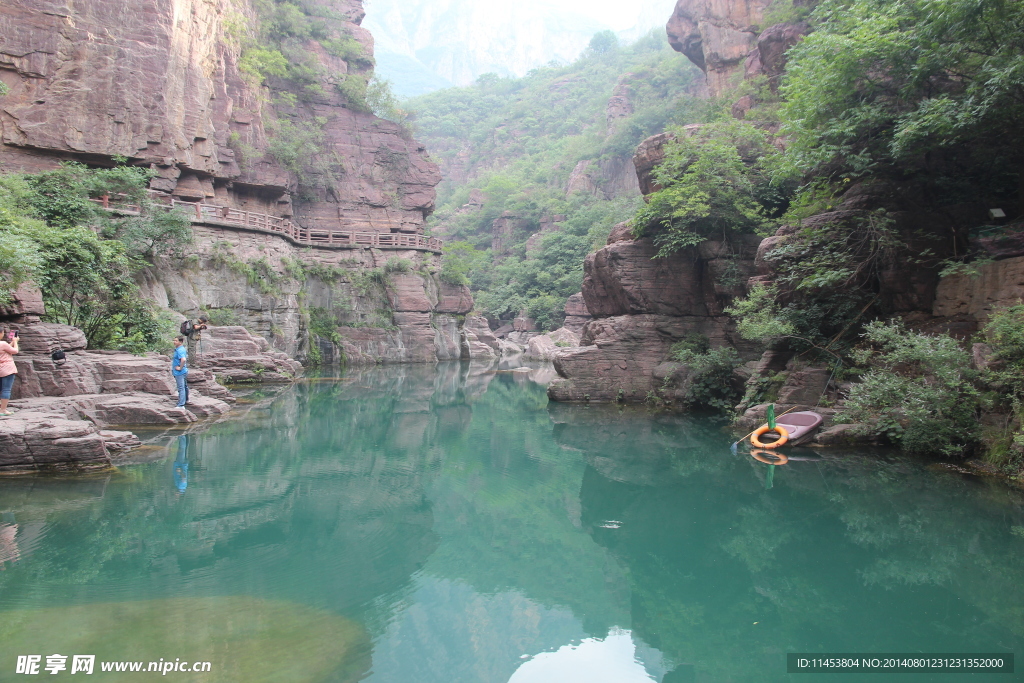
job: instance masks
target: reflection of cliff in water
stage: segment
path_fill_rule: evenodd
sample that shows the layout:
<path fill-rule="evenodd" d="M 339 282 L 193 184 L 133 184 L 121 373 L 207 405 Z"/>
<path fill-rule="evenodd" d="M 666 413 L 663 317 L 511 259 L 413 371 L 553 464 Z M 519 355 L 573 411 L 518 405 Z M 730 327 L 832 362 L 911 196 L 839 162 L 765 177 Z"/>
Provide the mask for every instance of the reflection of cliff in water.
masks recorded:
<path fill-rule="evenodd" d="M 29 586 L 80 600 L 138 599 L 172 593 L 175 581 L 187 581 L 192 595 L 247 593 L 343 610 L 400 588 L 436 548 L 431 507 L 423 492 L 437 470 L 443 452 L 435 444 L 464 430 L 473 414 L 467 399 L 484 391 L 490 376 L 475 375 L 471 366 L 457 363 L 436 370 L 406 365 L 360 371 L 343 381 L 299 383 L 280 392 L 273 402 L 258 403 L 240 420 L 221 423 L 188 438 L 189 483 L 185 491 L 172 470 L 179 455 L 179 438 L 170 439 L 162 462 L 132 467 L 99 479 L 0 479 L 0 511 L 18 523 L 21 562 L 0 576 L 4 604 L 16 604 Z"/>
<path fill-rule="evenodd" d="M 764 487 L 765 465 L 729 452 L 727 436 L 708 430 L 708 422 L 668 416 L 639 424 L 631 410 L 559 406 L 552 410 L 558 442 L 583 451 L 588 464 L 581 491 L 583 525 L 629 569 L 633 631 L 677 662 L 693 662 L 714 680 L 787 680 L 779 660 L 787 651 L 836 652 L 929 652 L 1012 651 L 1024 644 L 1024 567 L 1019 560 L 1024 542 L 1010 531 L 1022 523 L 1020 492 L 934 468 L 910 459 L 851 453 L 776 467 L 771 491 Z M 1007 496 L 1015 497 L 1017 520 L 1007 519 Z"/>

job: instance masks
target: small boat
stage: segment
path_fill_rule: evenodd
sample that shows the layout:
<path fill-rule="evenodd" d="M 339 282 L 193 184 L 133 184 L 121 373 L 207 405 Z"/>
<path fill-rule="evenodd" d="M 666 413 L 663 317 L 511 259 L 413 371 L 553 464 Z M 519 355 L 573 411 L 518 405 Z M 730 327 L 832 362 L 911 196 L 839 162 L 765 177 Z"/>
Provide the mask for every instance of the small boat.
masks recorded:
<path fill-rule="evenodd" d="M 777 424 L 784 427 L 790 436 L 786 445 L 792 446 L 811 440 L 816 429 L 822 424 L 823 416 L 815 412 L 809 411 L 787 413 L 775 419 Z"/>

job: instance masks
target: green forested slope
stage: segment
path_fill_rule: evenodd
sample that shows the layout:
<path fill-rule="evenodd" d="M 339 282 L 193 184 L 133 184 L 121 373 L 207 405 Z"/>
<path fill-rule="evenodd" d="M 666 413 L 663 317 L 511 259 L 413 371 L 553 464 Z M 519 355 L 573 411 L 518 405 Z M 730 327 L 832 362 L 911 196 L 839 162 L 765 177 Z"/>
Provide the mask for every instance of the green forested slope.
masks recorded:
<path fill-rule="evenodd" d="M 619 46 L 611 33 L 597 34 L 587 52 L 571 66 L 539 68 L 520 80 L 486 75 L 471 87 L 439 91 L 407 102 L 416 115 L 415 131 L 447 176 L 438 189 L 438 209 L 431 223 L 434 231 L 448 242 L 447 277 L 457 280 L 469 276 L 480 311 L 508 320 L 524 308 L 546 328 L 558 327 L 566 298 L 581 288 L 583 257 L 604 240 L 613 224 L 633 216 L 641 200 L 639 194 L 610 186 L 608 192 L 566 194 L 571 173 L 580 161 L 591 160 L 590 169 L 599 177 L 604 167 L 627 164 L 638 142 L 672 123 L 688 121 L 697 101 L 689 93 L 703 76 L 685 57 L 672 51 L 658 31 L 630 46 Z M 491 253 L 492 225 L 502 214 L 515 218 L 506 253 Z M 609 99 L 616 93 L 625 94 L 634 112 L 610 125 L 606 115 Z M 556 229 L 550 229 L 527 250 L 525 242 L 547 222 L 562 217 Z"/>

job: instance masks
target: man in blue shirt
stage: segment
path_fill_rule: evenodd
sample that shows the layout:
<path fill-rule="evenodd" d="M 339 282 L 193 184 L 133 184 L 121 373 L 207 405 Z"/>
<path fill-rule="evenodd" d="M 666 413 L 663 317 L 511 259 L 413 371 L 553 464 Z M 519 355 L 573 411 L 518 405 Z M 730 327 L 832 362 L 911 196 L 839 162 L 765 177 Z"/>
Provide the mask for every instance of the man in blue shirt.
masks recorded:
<path fill-rule="evenodd" d="M 189 395 L 189 391 L 186 380 L 188 372 L 187 363 L 187 350 L 185 346 L 185 340 L 184 336 L 178 335 L 173 341 L 175 349 L 172 359 L 172 363 L 171 370 L 176 382 L 178 394 L 178 400 L 177 407 L 183 407 L 188 401 Z"/>

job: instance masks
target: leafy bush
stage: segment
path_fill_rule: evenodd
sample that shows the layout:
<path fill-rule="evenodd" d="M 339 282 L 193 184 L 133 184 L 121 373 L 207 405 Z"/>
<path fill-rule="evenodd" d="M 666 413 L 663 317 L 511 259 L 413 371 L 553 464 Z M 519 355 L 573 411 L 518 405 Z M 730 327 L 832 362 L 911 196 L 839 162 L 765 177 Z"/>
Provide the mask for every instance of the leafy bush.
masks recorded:
<path fill-rule="evenodd" d="M 192 237 L 188 217 L 155 208 L 144 190 L 151 174 L 147 170 L 122 165 L 109 169 L 89 169 L 82 164 L 68 163 L 55 170 L 39 174 L 11 174 L 0 177 L 0 228 L 5 233 L 0 250 L 0 271 L 5 279 L 0 298 L 9 298 L 10 292 L 22 280 L 33 279 L 40 287 L 47 310 L 47 320 L 77 326 L 85 332 L 89 348 L 116 348 L 136 352 L 156 348 L 165 341 L 169 328 L 139 296 L 134 276 L 145 263 L 142 258 L 177 249 Z M 122 194 L 126 202 L 141 206 L 140 216 L 123 216 L 105 211 L 89 197 Z"/>
<path fill-rule="evenodd" d="M 961 348 L 957 341 L 948 335 L 928 335 L 909 331 L 901 323 L 876 321 L 865 326 L 864 338 L 866 345 L 855 352 L 856 361 L 869 368 L 861 382 L 853 386 L 842 412 L 838 417 L 840 421 L 866 424 L 874 434 L 884 437 L 908 452 L 941 454 L 948 456 L 962 455 L 974 446 L 978 438 L 978 423 L 976 417 L 977 391 L 972 382 L 974 378 L 969 354 Z"/>
<path fill-rule="evenodd" d="M 309 332 L 331 342 L 337 345 L 341 345 L 341 338 L 336 328 L 344 325 L 337 312 L 326 308 L 314 307 L 309 309 Z"/>
<path fill-rule="evenodd" d="M 686 406 L 692 408 L 708 408 L 723 411 L 730 411 L 740 398 L 740 393 L 735 384 L 733 373 L 741 361 L 734 348 L 728 347 L 711 349 L 707 338 L 702 335 L 693 335 L 674 345 L 671 350 L 671 360 L 687 365 L 690 371 L 685 380 L 686 391 L 683 401 Z"/>
<path fill-rule="evenodd" d="M 244 50 L 238 62 L 238 68 L 248 79 L 254 85 L 263 85 L 270 76 L 284 77 L 288 76 L 288 61 L 279 50 L 260 47 L 254 47 Z"/>
<path fill-rule="evenodd" d="M 1012 197 L 1019 168 L 1018 150 L 1024 139 L 1024 98 L 1020 56 L 1024 50 L 1024 4 L 997 0 L 823 0 L 812 13 L 815 31 L 791 50 L 784 81 L 783 132 L 790 139 L 786 160 L 800 171 L 831 178 L 886 174 L 905 180 L 918 175 L 939 204 L 951 204 L 1001 192 Z"/>
<path fill-rule="evenodd" d="M 780 209 L 768 200 L 770 183 L 767 175 L 756 161 L 772 151 L 765 132 L 749 124 L 737 121 L 704 124 L 699 130 L 674 129 L 675 138 L 665 145 L 665 159 L 654 171 L 654 178 L 661 188 L 648 197 L 648 203 L 636 213 L 634 234 L 652 236 L 661 256 L 701 243 L 715 234 L 725 238 L 731 233 L 757 232 L 772 224 L 771 219 Z"/>
<path fill-rule="evenodd" d="M 333 186 L 337 181 L 335 168 L 340 167 L 340 160 L 335 159 L 325 153 L 325 134 L 324 130 L 327 120 L 323 117 L 316 117 L 310 120 L 281 118 L 267 125 L 268 139 L 268 152 L 285 168 L 295 174 L 300 185 L 307 188 L 328 187 Z"/>
<path fill-rule="evenodd" d="M 388 259 L 384 267 L 384 271 L 387 273 L 407 273 L 413 271 L 413 263 L 409 259 L 393 257 Z"/>
<path fill-rule="evenodd" d="M 893 227 L 893 221 L 885 211 L 879 210 L 837 222 L 805 228 L 787 236 L 765 255 L 765 261 L 771 264 L 776 273 L 775 284 L 770 287 L 754 287 L 746 297 L 735 300 L 728 311 L 738 318 L 740 336 L 770 344 L 781 341 L 800 351 L 815 349 L 817 354 L 836 358 L 836 354 L 845 352 L 855 342 L 861 320 L 877 299 L 875 293 L 883 289 L 885 273 L 899 262 L 917 266 L 929 258 L 926 254 L 913 255 Z"/>
<path fill-rule="evenodd" d="M 471 244 L 464 242 L 446 242 L 443 248 L 441 270 L 439 276 L 442 281 L 452 285 L 466 285 L 470 283 L 468 276 L 471 271 L 481 263 L 486 257 L 485 253 L 476 251 Z"/>
<path fill-rule="evenodd" d="M 210 325 L 215 326 L 237 326 L 242 324 L 242 318 L 238 309 L 230 308 L 214 308 L 212 309 L 204 309 L 203 314 L 207 315 Z"/>
<path fill-rule="evenodd" d="M 399 106 L 399 101 L 392 91 L 390 82 L 375 75 L 367 84 L 363 97 L 366 107 L 376 116 L 399 124 L 407 134 L 411 135 L 411 131 L 408 127 L 410 113 Z"/>

